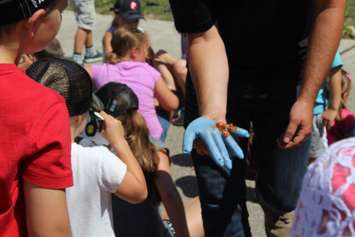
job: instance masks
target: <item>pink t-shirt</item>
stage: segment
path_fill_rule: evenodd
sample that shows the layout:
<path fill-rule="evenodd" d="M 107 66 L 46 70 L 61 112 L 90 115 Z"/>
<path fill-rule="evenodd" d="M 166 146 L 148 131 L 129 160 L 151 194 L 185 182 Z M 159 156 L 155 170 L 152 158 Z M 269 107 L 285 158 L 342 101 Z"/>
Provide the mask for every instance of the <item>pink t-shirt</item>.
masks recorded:
<path fill-rule="evenodd" d="M 130 87 L 137 96 L 139 100 L 139 107 L 138 111 L 142 114 L 147 124 L 151 137 L 158 140 L 160 139 L 163 130 L 157 116 L 154 104 L 154 90 L 156 81 L 160 79 L 160 73 L 148 64 L 143 62 L 128 61 L 124 61 L 117 64 L 96 64 L 92 65 L 92 79 L 97 90 L 109 82 L 117 82 L 125 84 Z"/>
<path fill-rule="evenodd" d="M 328 142 L 329 145 L 333 143 L 342 139 L 350 137 L 351 131 L 354 129 L 355 125 L 355 117 L 352 112 L 347 109 L 342 109 L 341 114 L 341 118 L 343 118 L 339 121 L 336 120 L 335 122 L 327 132 L 327 136 Z"/>

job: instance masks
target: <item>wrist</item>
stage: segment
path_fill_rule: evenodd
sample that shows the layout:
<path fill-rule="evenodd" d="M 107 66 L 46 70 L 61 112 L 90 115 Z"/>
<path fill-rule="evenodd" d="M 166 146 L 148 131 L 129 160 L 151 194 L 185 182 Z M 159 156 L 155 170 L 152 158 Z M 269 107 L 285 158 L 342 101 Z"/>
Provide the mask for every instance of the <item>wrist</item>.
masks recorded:
<path fill-rule="evenodd" d="M 207 117 L 209 119 L 213 120 L 217 122 L 226 122 L 226 113 L 223 111 L 216 111 L 212 112 L 208 111 L 201 111 L 201 113 L 200 113 L 202 117 Z"/>
<path fill-rule="evenodd" d="M 339 108 L 338 108 L 334 106 L 329 105 L 327 109 L 328 111 L 332 111 L 337 112 Z"/>

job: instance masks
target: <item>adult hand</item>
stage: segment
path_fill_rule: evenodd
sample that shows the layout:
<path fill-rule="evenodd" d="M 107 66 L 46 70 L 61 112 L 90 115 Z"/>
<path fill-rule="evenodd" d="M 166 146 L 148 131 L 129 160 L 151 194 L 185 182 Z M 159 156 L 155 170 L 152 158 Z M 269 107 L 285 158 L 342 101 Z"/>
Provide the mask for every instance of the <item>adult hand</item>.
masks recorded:
<path fill-rule="evenodd" d="M 244 156 L 243 151 L 235 140 L 235 138 L 240 137 L 249 137 L 249 133 L 244 129 L 228 125 L 225 125 L 225 130 L 221 131 L 221 129 L 215 121 L 210 119 L 206 117 L 200 117 L 191 122 L 187 128 L 184 135 L 183 149 L 184 153 L 190 153 L 193 147 L 195 139 L 200 139 L 204 144 L 208 150 L 209 154 L 215 163 L 220 167 L 229 171 L 232 169 L 232 162 L 231 158 L 237 157 L 243 160 Z"/>
<path fill-rule="evenodd" d="M 285 132 L 281 137 L 279 141 L 280 147 L 286 149 L 290 149 L 295 147 L 299 145 L 311 134 L 312 130 L 313 108 L 313 104 L 306 101 L 297 100 L 291 108 L 289 124 Z"/>
<path fill-rule="evenodd" d="M 333 125 L 338 113 L 338 111 L 330 108 L 328 108 L 322 115 L 323 122 L 325 127 L 328 129 Z"/>

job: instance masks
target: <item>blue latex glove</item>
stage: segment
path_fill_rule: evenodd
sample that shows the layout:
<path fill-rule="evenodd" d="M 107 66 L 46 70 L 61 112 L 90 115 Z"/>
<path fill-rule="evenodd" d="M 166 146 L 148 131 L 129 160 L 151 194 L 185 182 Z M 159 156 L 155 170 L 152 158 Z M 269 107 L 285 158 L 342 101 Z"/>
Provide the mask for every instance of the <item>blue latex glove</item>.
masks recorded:
<path fill-rule="evenodd" d="M 216 126 L 216 122 L 206 117 L 199 117 L 189 124 L 186 130 L 184 135 L 183 148 L 184 153 L 191 153 L 195 139 L 201 139 L 205 145 L 208 150 L 211 157 L 216 164 L 220 167 L 229 171 L 232 169 L 232 159 L 236 157 L 243 159 L 244 155 L 242 150 L 235 140 L 235 138 L 240 137 L 244 137 L 248 138 L 249 134 L 247 130 L 240 128 L 236 128 L 228 137 L 224 137 Z"/>

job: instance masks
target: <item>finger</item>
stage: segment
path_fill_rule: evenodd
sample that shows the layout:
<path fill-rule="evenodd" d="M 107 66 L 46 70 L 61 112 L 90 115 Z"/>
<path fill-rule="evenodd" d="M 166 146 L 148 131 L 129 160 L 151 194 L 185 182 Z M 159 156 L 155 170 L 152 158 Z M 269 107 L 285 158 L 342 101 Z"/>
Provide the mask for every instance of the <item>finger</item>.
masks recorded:
<path fill-rule="evenodd" d="M 206 119 L 207 118 L 201 117 L 197 119 L 196 119 L 190 123 L 186 130 L 185 131 L 183 145 L 183 152 L 186 153 L 190 153 L 193 147 L 194 140 L 200 135 L 199 134 L 204 132 L 205 130 L 214 125 L 214 121 Z"/>
<path fill-rule="evenodd" d="M 244 159 L 244 155 L 243 151 L 236 141 L 234 140 L 232 136 L 227 136 L 229 137 L 225 137 L 224 140 L 227 147 L 230 152 L 231 156 L 231 158 L 234 157 L 238 157 L 240 159 Z"/>
<path fill-rule="evenodd" d="M 250 136 L 249 132 L 245 129 L 238 127 L 234 127 L 236 128 L 232 130 L 231 133 L 233 137 L 238 137 L 249 138 Z"/>
<path fill-rule="evenodd" d="M 228 151 L 225 145 L 221 134 L 217 128 L 214 128 L 210 130 L 215 143 L 219 151 L 219 152 L 224 160 L 224 165 L 228 170 L 232 169 L 232 163 L 230 159 Z"/>
<path fill-rule="evenodd" d="M 196 138 L 197 134 L 196 135 L 196 130 L 192 129 L 194 128 L 189 126 L 185 131 L 184 135 L 183 144 L 183 152 L 186 153 L 190 153 L 192 151 L 193 143 Z"/>
<path fill-rule="evenodd" d="M 310 133 L 310 129 L 306 128 L 301 128 L 296 134 L 291 142 L 285 146 L 286 149 L 290 149 L 298 146 L 307 138 Z"/>
<path fill-rule="evenodd" d="M 282 140 L 283 142 L 283 143 L 287 144 L 292 141 L 295 135 L 298 125 L 298 123 L 294 121 L 290 121 L 288 126 L 286 130 Z"/>
<path fill-rule="evenodd" d="M 208 150 L 211 157 L 216 164 L 221 167 L 224 167 L 224 160 L 216 144 L 215 143 L 212 133 L 212 129 L 208 129 L 200 135 L 200 136 L 202 140 L 205 144 Z"/>

